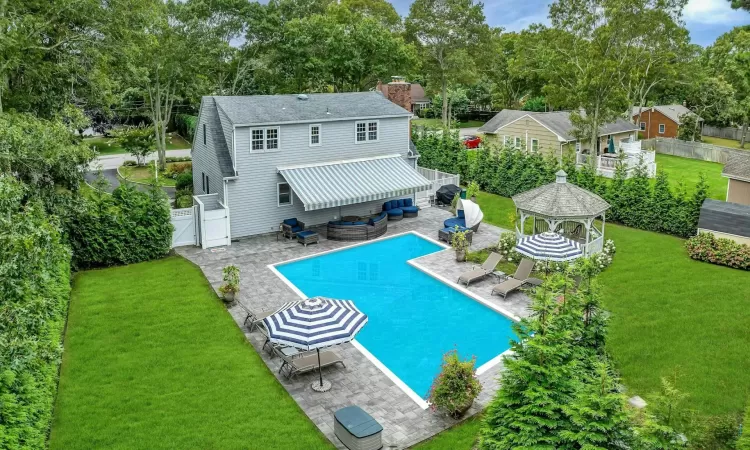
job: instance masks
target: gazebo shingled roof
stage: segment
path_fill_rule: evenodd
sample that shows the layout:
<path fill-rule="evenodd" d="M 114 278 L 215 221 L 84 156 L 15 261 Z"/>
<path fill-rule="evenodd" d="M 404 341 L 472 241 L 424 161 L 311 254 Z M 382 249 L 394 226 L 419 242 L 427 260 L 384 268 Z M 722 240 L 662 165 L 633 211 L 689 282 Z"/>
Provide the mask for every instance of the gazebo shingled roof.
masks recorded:
<path fill-rule="evenodd" d="M 598 216 L 607 210 L 610 206 L 607 202 L 597 195 L 575 185 L 567 183 L 567 174 L 561 170 L 556 173 L 557 178 L 555 182 L 515 195 L 512 199 L 518 209 L 539 216 L 562 219 L 567 218 L 590 218 Z"/>

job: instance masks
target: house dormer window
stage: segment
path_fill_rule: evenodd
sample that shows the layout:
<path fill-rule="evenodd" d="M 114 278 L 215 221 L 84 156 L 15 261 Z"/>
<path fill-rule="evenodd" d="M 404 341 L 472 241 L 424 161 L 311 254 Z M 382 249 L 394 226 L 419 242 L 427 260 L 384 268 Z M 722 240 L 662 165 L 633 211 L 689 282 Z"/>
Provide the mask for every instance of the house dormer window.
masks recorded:
<path fill-rule="evenodd" d="M 251 129 L 251 152 L 257 152 L 279 150 L 279 127 L 267 127 L 265 128 L 255 128 Z"/>
<path fill-rule="evenodd" d="M 361 143 L 378 141 L 379 125 L 379 121 L 361 121 L 355 123 L 355 143 Z"/>
<path fill-rule="evenodd" d="M 321 146 L 321 124 L 314 124 L 310 125 L 309 132 L 309 146 Z"/>

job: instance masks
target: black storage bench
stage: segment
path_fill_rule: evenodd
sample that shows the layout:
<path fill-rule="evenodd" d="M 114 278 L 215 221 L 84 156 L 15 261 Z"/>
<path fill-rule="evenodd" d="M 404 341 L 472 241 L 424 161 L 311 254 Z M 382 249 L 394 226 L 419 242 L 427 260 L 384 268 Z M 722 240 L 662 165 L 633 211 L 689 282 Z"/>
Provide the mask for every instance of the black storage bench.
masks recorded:
<path fill-rule="evenodd" d="M 363 410 L 357 406 L 349 406 L 336 411 L 334 414 L 335 421 L 334 426 L 334 433 L 349 450 L 378 450 L 382 448 L 382 432 L 383 428 L 379 423 Z"/>

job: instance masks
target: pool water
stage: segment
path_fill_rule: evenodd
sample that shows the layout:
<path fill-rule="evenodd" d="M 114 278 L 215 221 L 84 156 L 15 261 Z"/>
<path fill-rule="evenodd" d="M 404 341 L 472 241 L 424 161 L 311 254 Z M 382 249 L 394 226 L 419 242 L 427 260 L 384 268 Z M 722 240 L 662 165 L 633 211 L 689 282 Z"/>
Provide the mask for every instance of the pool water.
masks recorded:
<path fill-rule="evenodd" d="M 440 246 L 415 234 L 411 233 L 276 266 L 277 270 L 308 297 L 319 296 L 353 300 L 359 309 L 368 315 L 369 321 L 355 339 L 420 397 L 426 397 L 434 378 L 439 373 L 443 353 L 455 348 L 462 358 L 476 357 L 477 368 L 499 355 L 510 347 L 512 321 L 499 313 L 408 264 L 408 260 L 443 250 Z"/>

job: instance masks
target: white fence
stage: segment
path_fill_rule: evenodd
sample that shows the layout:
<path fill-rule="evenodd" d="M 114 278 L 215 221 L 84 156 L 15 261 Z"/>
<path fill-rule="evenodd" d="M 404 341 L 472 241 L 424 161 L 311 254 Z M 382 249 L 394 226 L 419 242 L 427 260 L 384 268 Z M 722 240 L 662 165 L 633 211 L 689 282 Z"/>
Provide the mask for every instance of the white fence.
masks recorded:
<path fill-rule="evenodd" d="M 722 164 L 726 163 L 728 155 L 734 152 L 747 155 L 747 150 L 740 150 L 698 142 L 685 141 L 669 138 L 655 138 L 653 139 L 643 140 L 643 146 L 647 148 L 652 148 L 658 153 L 678 156 L 686 158 L 717 162 Z"/>
<path fill-rule="evenodd" d="M 460 187 L 460 175 L 443 172 L 433 169 L 424 168 L 418 166 L 417 168 L 418 172 L 428 180 L 432 182 L 431 188 L 427 191 L 418 192 L 416 195 L 416 202 L 419 207 L 428 207 L 430 203 L 430 196 L 434 196 L 436 191 L 444 185 L 453 184 Z"/>
<path fill-rule="evenodd" d="M 654 177 L 656 173 L 655 152 L 651 151 L 625 152 L 622 162 L 628 172 L 634 170 L 642 161 L 649 177 Z M 595 166 L 599 175 L 611 178 L 614 174 L 615 170 L 620 159 L 619 155 L 609 156 L 600 156 L 595 156 Z M 591 155 L 577 153 L 576 160 L 578 165 L 586 165 L 591 164 Z"/>
<path fill-rule="evenodd" d="M 176 209 L 171 209 L 171 222 L 174 227 L 172 239 L 172 247 L 191 245 L 196 245 L 197 243 L 196 239 L 197 235 L 196 228 L 196 206 L 188 208 Z"/>
<path fill-rule="evenodd" d="M 709 125 L 704 125 L 702 129 L 702 135 L 722 138 L 740 141 L 742 136 L 742 128 L 736 127 L 717 127 Z"/>

